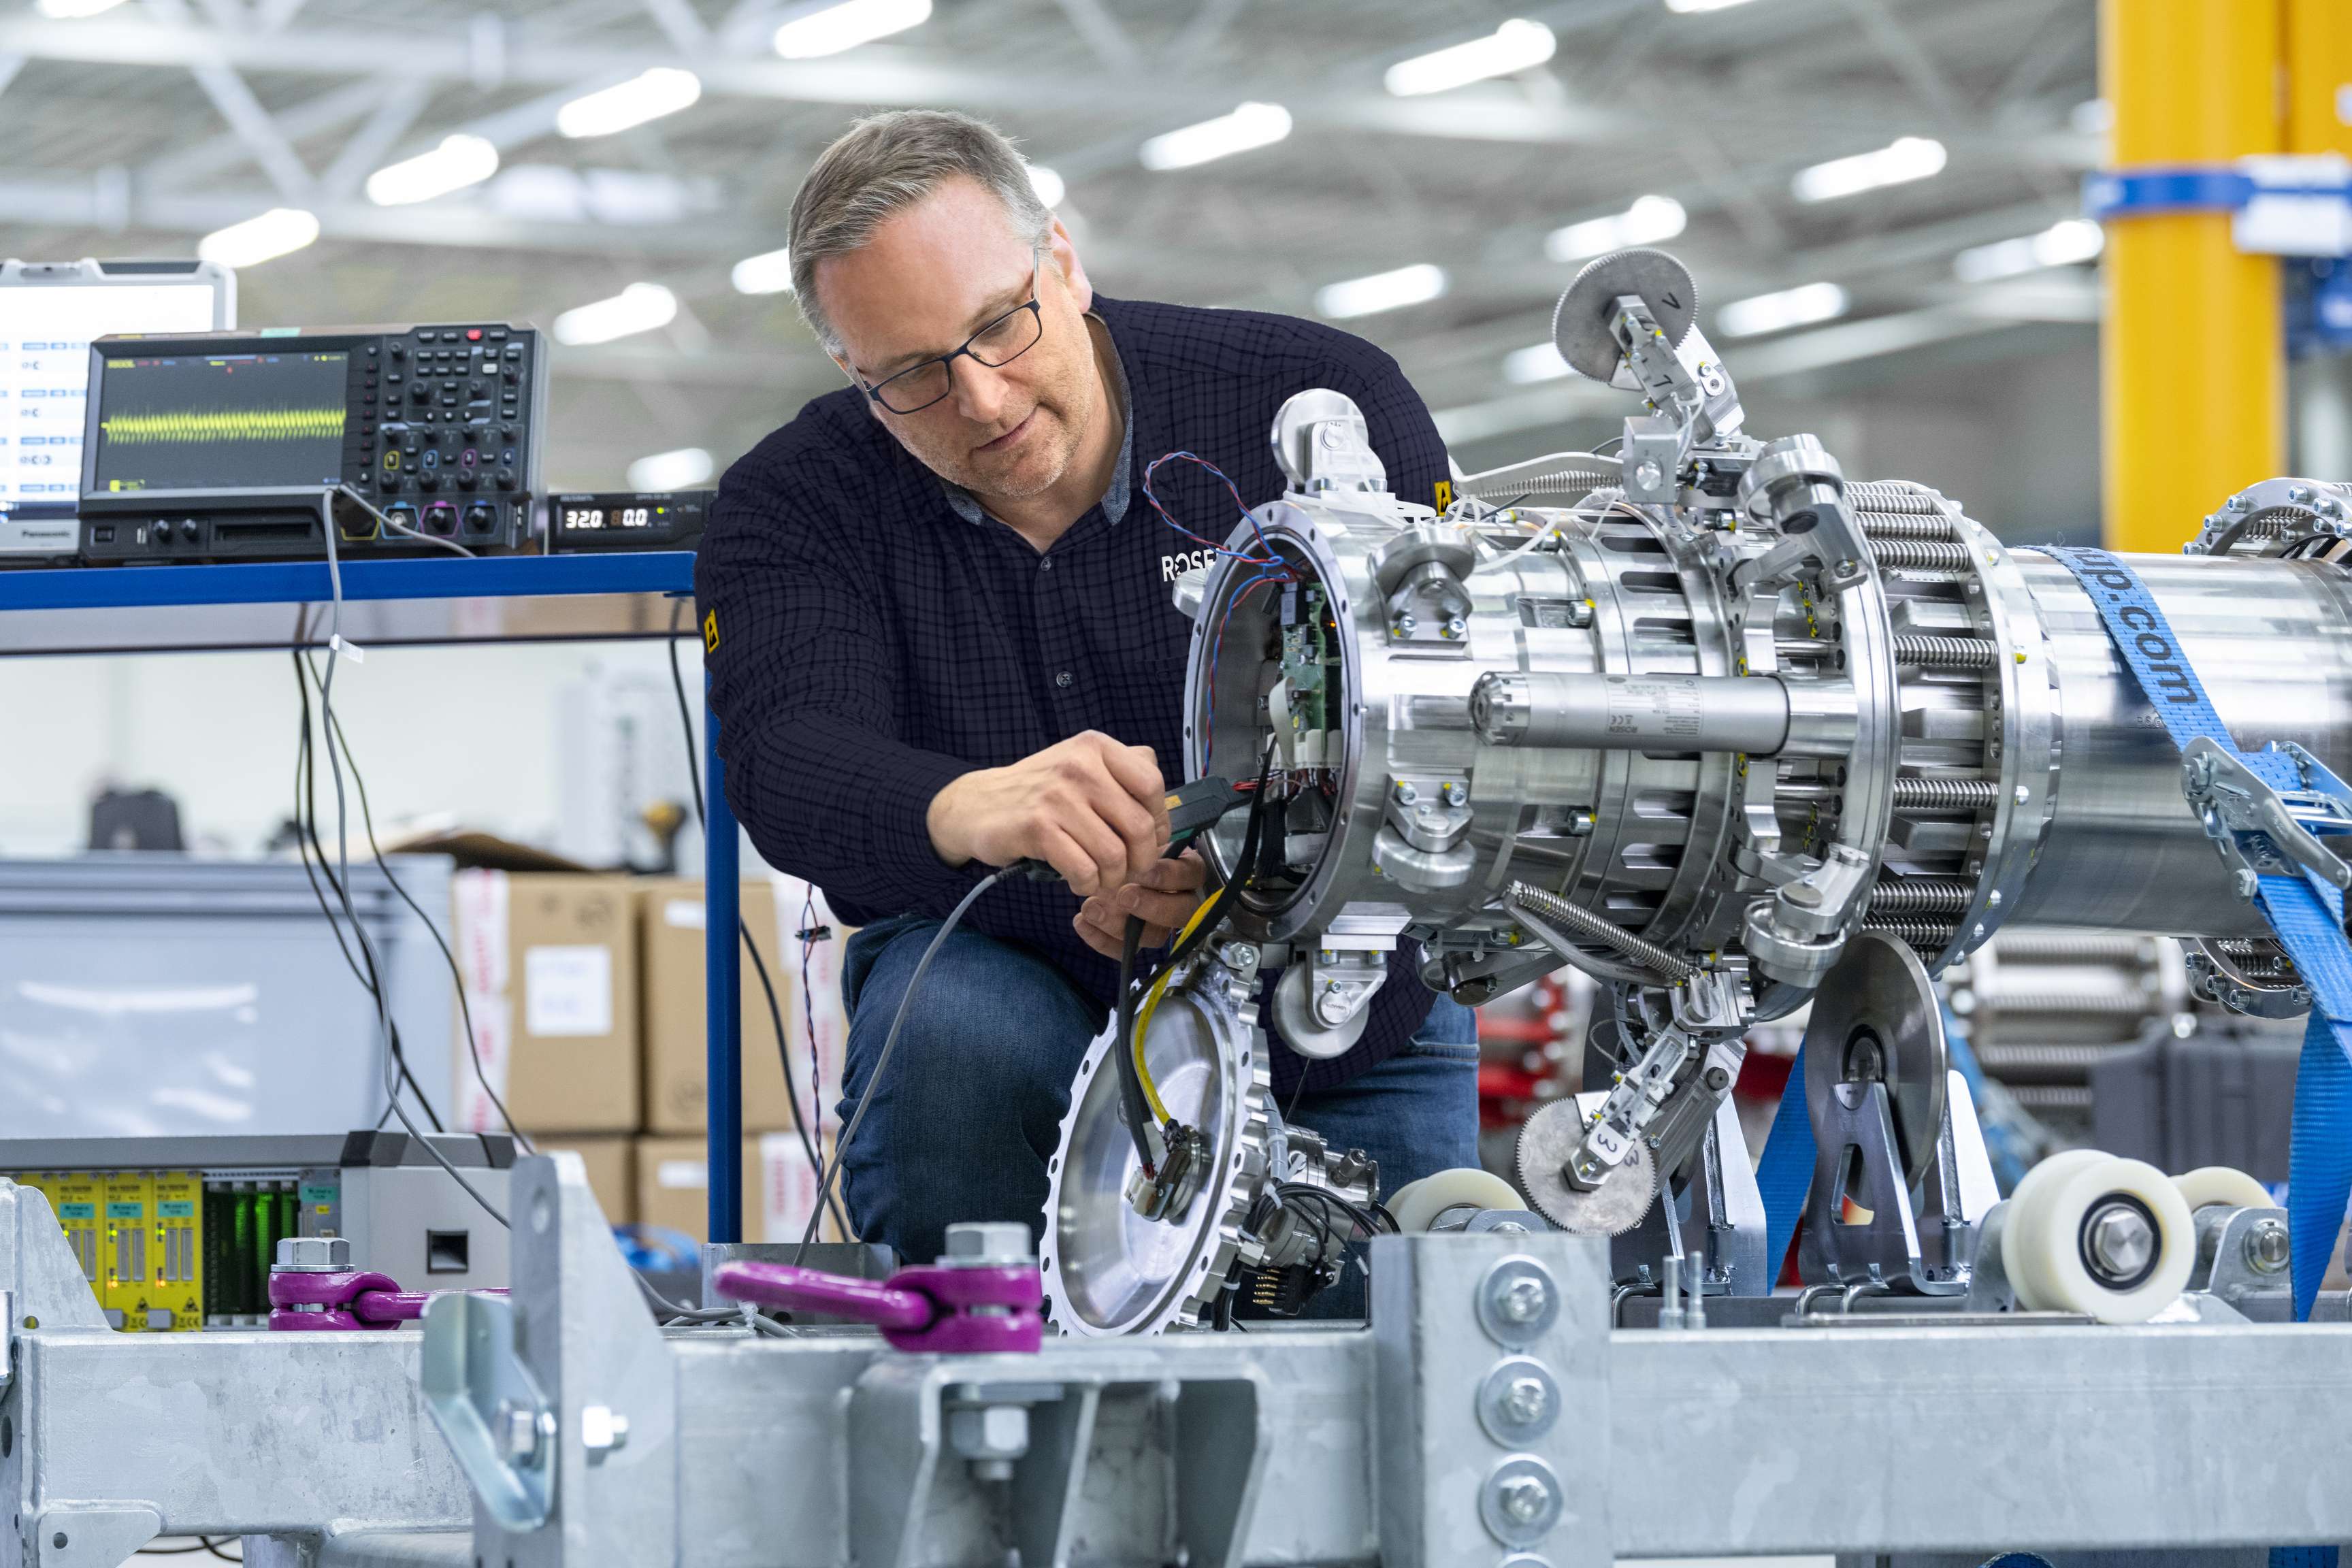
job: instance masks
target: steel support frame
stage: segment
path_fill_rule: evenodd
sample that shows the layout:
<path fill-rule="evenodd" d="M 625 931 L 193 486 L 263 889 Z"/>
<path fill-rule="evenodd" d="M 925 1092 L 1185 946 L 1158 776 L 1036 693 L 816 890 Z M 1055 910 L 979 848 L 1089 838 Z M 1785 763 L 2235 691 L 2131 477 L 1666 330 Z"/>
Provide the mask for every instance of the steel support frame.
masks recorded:
<path fill-rule="evenodd" d="M 509 1534 L 470 1502 L 415 1390 L 415 1333 L 119 1335 L 105 1331 L 40 1195 L 0 1184 L 0 1288 L 10 1291 L 11 1378 L 0 1399 L 0 1474 L 19 1527 L 0 1539 L 0 1563 L 112 1564 L 154 1532 L 248 1533 L 257 1560 L 290 1568 L 440 1561 L 721 1568 L 920 1568 L 1023 1559 L 1041 1564 L 1495 1563 L 1509 1552 L 1486 1522 L 1496 1478 L 1532 1460 L 1554 1479 L 1559 1517 L 1525 1548 L 1560 1568 L 1624 1557 L 2266 1546 L 2352 1540 L 2352 1493 L 2337 1484 L 2352 1435 L 2352 1327 L 2273 1325 L 1839 1327 L 1674 1332 L 1610 1329 L 1605 1243 L 1559 1236 L 1450 1235 L 1382 1240 L 1374 1247 L 1375 1327 L 1049 1343 L 1036 1356 L 910 1357 L 856 1330 L 778 1340 L 730 1330 L 656 1331 L 608 1239 L 576 1156 L 553 1155 L 517 1166 L 515 1345 L 557 1418 L 553 1516 L 540 1529 Z M 1559 1393 L 1548 1428 L 1499 1439 L 1479 1396 L 1499 1363 L 1535 1361 Z M 959 1451 L 958 1411 L 1020 1404 L 1029 1440 L 1009 1479 L 983 1479 Z M 1550 1306 L 1522 1325 L 1495 1318 L 1496 1281 L 1531 1273 L 1546 1280 Z M 590 1447 L 618 1415 L 625 1440 Z"/>

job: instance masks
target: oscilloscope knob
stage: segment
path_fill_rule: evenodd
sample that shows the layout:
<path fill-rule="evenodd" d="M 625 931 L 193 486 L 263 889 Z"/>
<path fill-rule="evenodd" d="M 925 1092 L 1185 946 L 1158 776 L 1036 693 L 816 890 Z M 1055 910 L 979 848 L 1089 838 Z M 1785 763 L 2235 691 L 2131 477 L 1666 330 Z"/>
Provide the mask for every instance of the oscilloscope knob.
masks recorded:
<path fill-rule="evenodd" d="M 201 526 L 197 520 L 191 518 L 181 520 L 179 526 L 181 537 L 188 542 L 193 543 L 199 539 L 201 532 Z"/>

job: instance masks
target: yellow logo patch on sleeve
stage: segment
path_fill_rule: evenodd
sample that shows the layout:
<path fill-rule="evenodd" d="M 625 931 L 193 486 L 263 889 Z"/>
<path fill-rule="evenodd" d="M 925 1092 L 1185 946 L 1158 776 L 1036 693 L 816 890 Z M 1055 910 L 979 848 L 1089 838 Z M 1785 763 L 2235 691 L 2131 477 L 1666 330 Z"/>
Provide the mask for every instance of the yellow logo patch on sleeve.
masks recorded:
<path fill-rule="evenodd" d="M 1449 509 L 1454 500 L 1454 488 L 1451 479 L 1435 481 L 1434 487 L 1435 509 L 1442 512 Z"/>
<path fill-rule="evenodd" d="M 702 628 L 706 653 L 714 653 L 719 646 L 719 637 L 715 608 L 706 613 Z"/>

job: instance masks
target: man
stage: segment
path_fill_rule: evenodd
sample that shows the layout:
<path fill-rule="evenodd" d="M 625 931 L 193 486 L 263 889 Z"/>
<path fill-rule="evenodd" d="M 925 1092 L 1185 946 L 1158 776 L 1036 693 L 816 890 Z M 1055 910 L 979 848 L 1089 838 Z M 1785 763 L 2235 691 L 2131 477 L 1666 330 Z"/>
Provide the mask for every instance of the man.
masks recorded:
<path fill-rule="evenodd" d="M 961 114 L 907 110 L 861 121 L 821 156 L 794 200 L 788 240 L 799 308 L 851 384 L 810 403 L 725 475 L 701 551 L 697 581 L 729 800 L 770 863 L 822 885 L 837 917 L 854 925 L 842 977 L 850 1026 L 842 1116 L 871 1088 L 866 1120 L 842 1158 L 849 1215 L 862 1236 L 928 1261 L 950 1221 L 1021 1219 L 1041 1228 L 1049 1159 L 1084 1049 L 1106 1025 L 1125 921 L 1139 915 L 1157 944 L 1198 905 L 1205 872 L 1195 856 L 1168 859 L 1164 792 L 1179 781 L 1187 622 L 1169 587 L 1200 546 L 1165 523 L 1139 491 L 1150 459 L 1182 448 L 1219 464 L 1252 506 L 1284 489 L 1266 439 L 1275 409 L 1297 390 L 1329 386 L 1361 406 L 1395 492 L 1426 501 L 1448 468 L 1427 411 L 1388 355 L 1336 330 L 1285 317 L 1117 301 L 1096 293 L 1067 233 L 1037 199 L 1012 143 Z M 1327 1062 L 1274 1051 L 1278 1101 L 1296 1121 L 1379 1159 L 1384 1190 L 1437 1169 L 1475 1163 L 1475 1018 L 1422 987 L 1409 951 L 1397 955 L 1359 1045 Z M 932 962 L 879 1086 L 874 1068 L 917 963 L 948 911 L 986 870 L 1028 857 L 1050 863 L 1064 882 L 1008 881 L 982 896 Z M 1192 531 L 1222 541 L 1239 519 L 1223 488 L 1193 470 L 1175 483 L 1153 488 Z"/>

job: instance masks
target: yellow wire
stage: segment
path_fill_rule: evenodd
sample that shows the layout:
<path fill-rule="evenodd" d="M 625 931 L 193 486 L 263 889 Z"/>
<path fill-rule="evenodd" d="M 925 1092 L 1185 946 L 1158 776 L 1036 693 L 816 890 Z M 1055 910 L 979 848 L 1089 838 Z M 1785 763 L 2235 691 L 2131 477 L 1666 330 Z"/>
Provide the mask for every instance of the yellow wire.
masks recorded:
<path fill-rule="evenodd" d="M 1146 1061 L 1144 1043 L 1149 1026 L 1175 965 L 1166 966 L 1148 994 L 1138 1014 L 1131 1041 L 1131 1055 L 1143 1094 L 1158 1125 L 1164 1125 L 1172 1119 L 1159 1097 Z M 1204 900 L 1179 932 L 1171 949 L 1181 945 L 1216 904 L 1221 895 Z"/>

